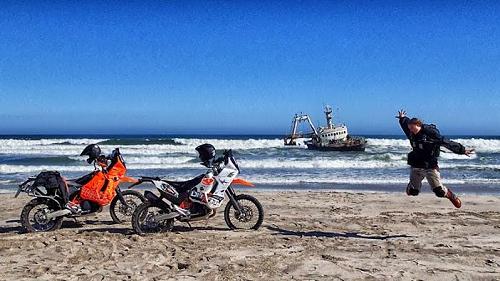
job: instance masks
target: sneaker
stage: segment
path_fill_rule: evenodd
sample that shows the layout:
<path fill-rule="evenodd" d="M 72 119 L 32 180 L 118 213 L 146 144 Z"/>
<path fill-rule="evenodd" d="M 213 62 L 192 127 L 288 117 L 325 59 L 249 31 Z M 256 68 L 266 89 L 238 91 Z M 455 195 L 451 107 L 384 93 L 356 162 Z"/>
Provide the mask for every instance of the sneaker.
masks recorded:
<path fill-rule="evenodd" d="M 70 201 L 65 206 L 65 208 L 69 210 L 74 214 L 79 214 L 83 211 L 82 210 L 79 204 L 74 203 Z"/>
<path fill-rule="evenodd" d="M 460 198 L 453 193 L 449 188 L 448 191 L 445 197 L 449 199 L 453 204 L 456 208 L 461 208 L 462 203 L 461 202 Z"/>

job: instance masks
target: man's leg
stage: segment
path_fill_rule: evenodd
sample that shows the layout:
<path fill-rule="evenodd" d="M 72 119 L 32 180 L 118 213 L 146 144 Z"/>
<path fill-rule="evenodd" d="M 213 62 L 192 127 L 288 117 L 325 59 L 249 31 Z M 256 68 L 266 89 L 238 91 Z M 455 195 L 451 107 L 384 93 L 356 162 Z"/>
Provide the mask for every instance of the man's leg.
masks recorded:
<path fill-rule="evenodd" d="M 443 184 L 442 185 L 440 172 L 436 169 L 428 169 L 425 171 L 425 175 L 430 186 L 437 197 L 445 197 L 448 191 L 448 190 Z"/>
<path fill-rule="evenodd" d="M 422 182 L 425 177 L 425 173 L 423 169 L 417 168 L 411 168 L 410 179 L 410 181 L 407 187 L 406 191 L 408 196 L 416 196 L 418 195 L 420 191 L 422 186 Z"/>
<path fill-rule="evenodd" d="M 461 206 L 461 200 L 448 188 L 443 185 L 441 180 L 441 176 L 439 170 L 435 169 L 427 169 L 425 173 L 426 175 L 427 180 L 436 196 L 439 197 L 443 198 L 448 198 L 453 204 L 456 208 L 460 208 Z"/>

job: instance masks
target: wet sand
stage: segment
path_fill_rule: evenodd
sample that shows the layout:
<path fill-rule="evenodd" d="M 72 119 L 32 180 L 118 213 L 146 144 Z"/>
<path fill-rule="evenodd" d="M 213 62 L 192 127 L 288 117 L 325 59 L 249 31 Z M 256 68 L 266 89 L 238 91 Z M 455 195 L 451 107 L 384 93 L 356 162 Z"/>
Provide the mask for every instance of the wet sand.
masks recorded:
<path fill-rule="evenodd" d="M 403 194 L 314 192 L 252 192 L 263 204 L 267 215 L 260 231 L 229 231 L 220 212 L 213 221 L 194 223 L 192 229 L 185 224 L 178 224 L 172 233 L 143 236 L 134 235 L 129 224 L 113 225 L 107 209 L 97 216 L 81 218 L 78 224 L 68 220 L 59 231 L 48 233 L 23 234 L 18 221 L 20 212 L 28 197 L 13 199 L 11 195 L 1 195 L 0 218 L 0 280 L 132 280 L 405 280 L 500 280 L 500 198 L 496 196 L 463 196 L 464 206 L 459 210 L 454 209 L 450 202 L 425 194 L 416 198 L 409 198 Z"/>

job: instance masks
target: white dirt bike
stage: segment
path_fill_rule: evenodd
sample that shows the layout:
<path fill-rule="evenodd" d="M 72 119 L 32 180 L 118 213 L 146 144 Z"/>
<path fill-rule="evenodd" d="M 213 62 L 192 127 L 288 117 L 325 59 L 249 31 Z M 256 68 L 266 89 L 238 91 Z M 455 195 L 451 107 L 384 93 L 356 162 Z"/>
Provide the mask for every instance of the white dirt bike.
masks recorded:
<path fill-rule="evenodd" d="M 231 150 L 224 151 L 224 156 L 215 161 L 206 173 L 191 180 L 182 182 L 170 181 L 165 179 L 150 177 L 141 177 L 136 185 L 143 183 L 152 183 L 159 192 L 160 197 L 149 191 L 145 191 L 144 195 L 147 201 L 137 207 L 132 216 L 132 227 L 136 233 L 141 234 L 172 231 L 175 220 L 187 223 L 211 218 L 216 215 L 216 210 L 221 207 L 225 199 L 229 199 L 224 212 L 225 221 L 230 229 L 250 229 L 257 230 L 262 224 L 264 217 L 263 207 L 257 199 L 249 195 L 243 194 L 236 195 L 233 185 L 255 186 L 251 183 L 238 177 L 240 170 Z"/>

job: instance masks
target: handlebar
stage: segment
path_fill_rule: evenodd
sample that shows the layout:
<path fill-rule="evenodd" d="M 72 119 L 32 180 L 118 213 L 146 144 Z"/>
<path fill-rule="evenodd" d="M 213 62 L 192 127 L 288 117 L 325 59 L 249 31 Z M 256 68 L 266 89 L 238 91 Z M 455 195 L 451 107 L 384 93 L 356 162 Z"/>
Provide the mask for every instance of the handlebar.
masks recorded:
<path fill-rule="evenodd" d="M 234 165 L 238 170 L 239 171 L 240 170 L 238 165 L 236 161 L 233 156 L 233 152 L 230 148 L 229 150 L 225 150 L 223 153 L 223 157 L 219 157 L 218 159 L 214 160 L 212 167 L 211 167 L 215 174 L 218 174 L 222 169 L 222 164 L 226 165 L 229 163 L 230 159 Z"/>
<path fill-rule="evenodd" d="M 161 178 L 159 177 L 151 177 L 143 176 L 141 177 L 137 180 L 142 181 L 148 181 L 157 180 L 161 180 Z"/>

